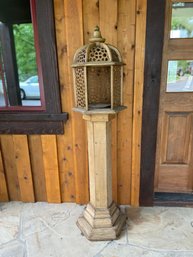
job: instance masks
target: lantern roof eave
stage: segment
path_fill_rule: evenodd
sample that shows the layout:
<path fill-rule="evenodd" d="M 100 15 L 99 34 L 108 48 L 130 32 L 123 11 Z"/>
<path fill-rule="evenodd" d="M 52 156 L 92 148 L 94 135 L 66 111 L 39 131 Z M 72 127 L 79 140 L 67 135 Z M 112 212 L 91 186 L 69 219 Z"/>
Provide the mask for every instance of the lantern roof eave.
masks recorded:
<path fill-rule="evenodd" d="M 126 107 L 128 106 L 124 106 L 122 105 L 120 106 L 115 107 L 112 109 L 107 108 L 95 109 L 90 109 L 86 110 L 83 108 L 79 108 L 75 107 L 74 106 L 73 111 L 78 112 L 79 112 L 85 115 L 91 114 L 95 115 L 93 114 L 115 114 L 128 108 Z"/>
<path fill-rule="evenodd" d="M 102 61 L 100 62 L 85 62 L 72 64 L 71 67 L 75 68 L 76 67 L 80 67 L 91 66 L 95 67 L 100 66 L 100 67 L 105 66 L 122 66 L 126 64 L 122 62 L 108 62 L 110 61 L 106 62 L 102 62 Z"/>

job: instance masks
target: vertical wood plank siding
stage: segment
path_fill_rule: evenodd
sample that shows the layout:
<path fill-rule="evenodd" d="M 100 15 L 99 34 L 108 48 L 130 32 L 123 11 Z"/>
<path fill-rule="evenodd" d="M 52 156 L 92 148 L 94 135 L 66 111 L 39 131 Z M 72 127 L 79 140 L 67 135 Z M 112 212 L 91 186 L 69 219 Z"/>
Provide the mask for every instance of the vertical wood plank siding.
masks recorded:
<path fill-rule="evenodd" d="M 136 47 L 135 60 L 134 83 L 133 104 L 133 126 L 132 159 L 132 175 L 131 182 L 132 180 L 131 191 L 131 204 L 134 206 L 138 206 L 139 200 L 140 176 L 140 164 L 141 160 L 140 156 L 141 148 L 141 135 L 142 117 L 143 95 L 144 68 L 145 48 L 146 23 L 146 18 L 147 0 L 137 0 L 136 13 L 137 14 L 136 19 L 136 30 L 135 43 Z"/>
<path fill-rule="evenodd" d="M 117 39 L 118 9 L 118 1 L 114 0 L 102 0 L 100 1 L 99 2 L 99 18 L 100 16 L 99 24 L 102 34 L 105 38 L 107 43 L 117 46 Z M 113 191 L 113 197 L 116 202 L 117 200 L 117 116 L 112 122 L 112 143 L 111 141 L 112 147 L 112 171 Z"/>
<path fill-rule="evenodd" d="M 21 201 L 26 202 L 34 202 L 34 192 L 33 185 L 31 168 L 29 154 L 29 149 L 28 145 L 27 136 L 23 135 L 14 135 L 13 138 L 14 149 L 16 166 L 19 185 L 20 191 Z"/>
<path fill-rule="evenodd" d="M 3 162 L 2 156 L 2 152 L 0 148 L 0 198 L 2 202 L 7 202 L 9 200 L 7 187 L 6 183 L 5 172 Z"/>
<path fill-rule="evenodd" d="M 76 203 L 83 203 L 88 200 L 88 176 L 87 153 L 86 130 L 85 123 L 80 113 L 71 112 L 72 124 L 72 138 L 73 146 L 74 168 L 75 179 Z M 80 46 L 84 44 L 83 36 L 83 4 L 81 0 L 74 0 L 70 1 L 64 1 L 64 5 L 66 21 L 65 20 L 66 29 L 67 49 L 68 63 L 68 67 L 69 85 L 71 90 L 71 94 L 70 96 L 73 103 L 73 87 L 72 70 L 71 66 L 73 58 L 75 52 Z"/>
<path fill-rule="evenodd" d="M 94 26 L 99 25 L 106 42 L 118 47 L 126 64 L 124 68 L 124 103 L 128 108 L 117 115 L 112 127 L 113 193 L 114 200 L 121 204 L 129 204 L 138 205 L 139 191 L 141 125 L 142 107 L 143 80 L 146 12 L 146 0 L 54 0 L 55 12 L 55 20 L 59 69 L 60 87 L 62 110 L 69 113 L 69 119 L 65 126 L 65 135 L 38 135 L 28 136 L 4 135 L 0 136 L 0 201 L 17 200 L 32 202 L 36 201 L 85 203 L 89 200 L 86 127 L 81 114 L 72 112 L 73 102 L 73 85 L 71 65 L 74 54 L 77 48 L 88 42 Z"/>
<path fill-rule="evenodd" d="M 72 88 L 69 77 L 68 72 L 69 72 L 68 65 L 67 45 L 66 32 L 66 17 L 64 11 L 64 0 L 55 0 L 55 21 L 57 37 L 57 43 L 58 57 L 59 67 L 60 87 L 62 107 L 62 110 L 69 113 L 69 119 L 65 125 L 65 136 L 57 136 L 58 156 L 60 179 L 61 194 L 62 202 L 74 202 L 76 193 L 75 184 L 74 160 L 73 153 L 73 149 L 74 149 L 73 145 L 72 124 Z"/>
<path fill-rule="evenodd" d="M 118 137 L 118 146 L 117 150 L 118 156 L 118 182 L 117 180 L 118 188 L 118 202 L 124 204 L 131 204 L 131 185 L 132 183 L 131 178 L 132 156 L 132 130 L 133 108 L 133 99 L 134 77 L 134 65 L 135 49 L 136 9 L 136 1 L 120 0 L 122 1 L 118 1 L 119 5 L 118 6 L 118 47 L 123 57 L 123 61 L 125 62 L 124 73 L 123 103 L 128 108 L 122 112 L 118 116 L 118 131 L 117 129 Z"/>

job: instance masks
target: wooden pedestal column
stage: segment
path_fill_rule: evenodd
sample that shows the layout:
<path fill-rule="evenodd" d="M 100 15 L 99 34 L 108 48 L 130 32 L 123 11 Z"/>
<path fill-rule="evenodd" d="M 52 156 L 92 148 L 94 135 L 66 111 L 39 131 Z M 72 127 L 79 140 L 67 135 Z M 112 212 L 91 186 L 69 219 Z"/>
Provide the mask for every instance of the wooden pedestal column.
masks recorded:
<path fill-rule="evenodd" d="M 111 120 L 116 116 L 113 114 L 90 114 L 88 115 L 84 115 L 83 117 L 87 122 L 88 145 L 89 161 L 89 171 L 90 193 L 90 202 L 87 206 L 82 216 L 78 219 L 77 224 L 80 229 L 86 237 L 90 240 L 110 240 L 115 239 L 120 233 L 123 226 L 125 222 L 126 217 L 120 211 L 120 210 L 114 202 L 112 202 L 112 190 L 111 149 Z"/>

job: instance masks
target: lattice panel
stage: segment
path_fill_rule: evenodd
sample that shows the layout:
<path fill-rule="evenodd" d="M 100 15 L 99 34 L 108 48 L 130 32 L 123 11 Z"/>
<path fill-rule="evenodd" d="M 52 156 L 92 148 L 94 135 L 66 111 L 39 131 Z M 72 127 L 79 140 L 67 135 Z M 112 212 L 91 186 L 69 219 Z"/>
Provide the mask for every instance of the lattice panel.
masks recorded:
<path fill-rule="evenodd" d="M 118 106 L 121 105 L 121 67 L 119 66 L 114 66 L 113 69 L 114 73 L 113 71 L 114 81 L 113 90 L 114 98 L 113 96 L 114 100 L 114 106 Z"/>
<path fill-rule="evenodd" d="M 85 90 L 85 83 L 84 72 L 84 68 L 82 67 L 77 67 L 75 68 L 75 72 L 76 80 L 75 78 L 76 88 L 76 107 L 84 108 L 86 107 Z"/>
<path fill-rule="evenodd" d="M 85 63 L 86 61 L 86 49 L 82 49 L 78 54 L 76 57 L 76 58 L 75 62 L 78 63 Z"/>
<path fill-rule="evenodd" d="M 109 61 L 109 57 L 107 51 L 104 47 L 98 46 L 94 46 L 94 47 L 90 49 L 88 60 L 90 62 L 96 62 L 105 61 Z"/>

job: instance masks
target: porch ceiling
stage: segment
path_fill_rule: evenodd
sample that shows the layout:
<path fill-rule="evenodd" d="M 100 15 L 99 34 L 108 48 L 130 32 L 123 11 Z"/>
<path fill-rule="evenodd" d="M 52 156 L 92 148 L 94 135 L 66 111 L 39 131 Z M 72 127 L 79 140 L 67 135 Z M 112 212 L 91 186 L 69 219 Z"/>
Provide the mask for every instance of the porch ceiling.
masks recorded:
<path fill-rule="evenodd" d="M 30 3 L 30 1 L 28 0 L 3 0 L 5 1 L 0 1 L 0 21 L 4 23 L 14 24 L 17 23 L 26 23 L 31 22 Z"/>

